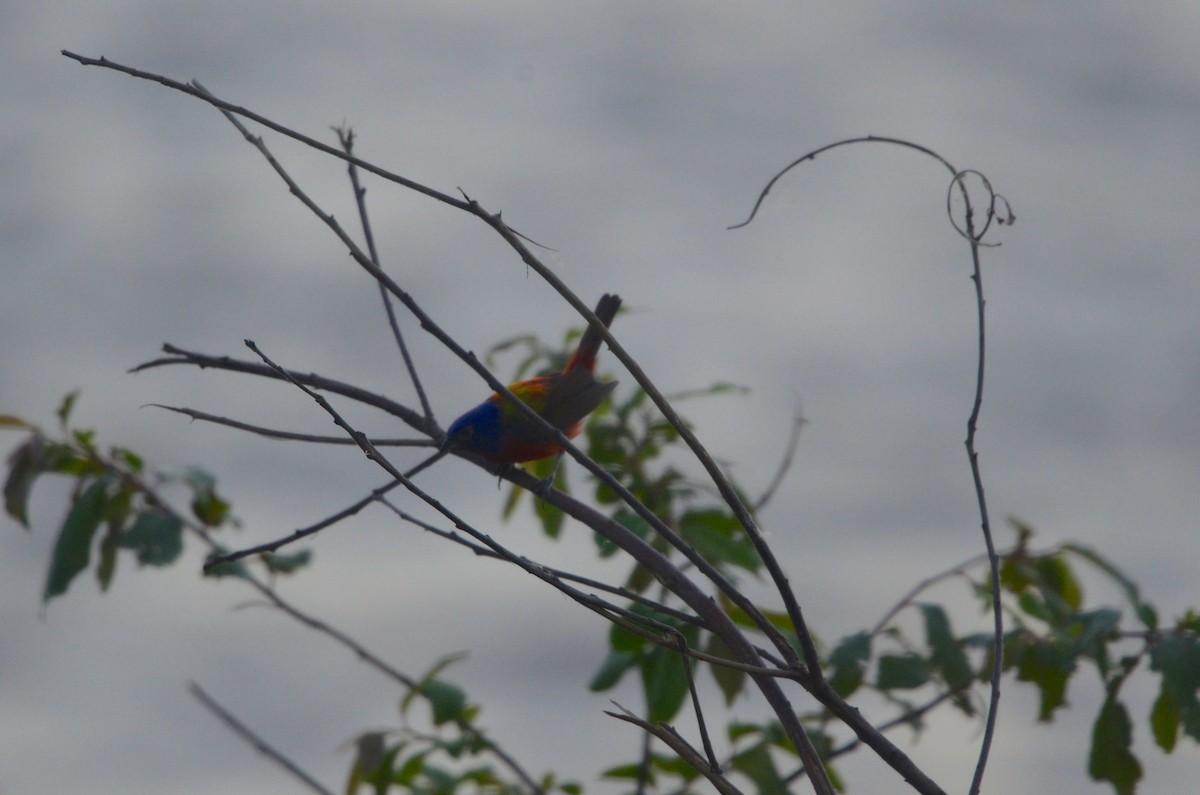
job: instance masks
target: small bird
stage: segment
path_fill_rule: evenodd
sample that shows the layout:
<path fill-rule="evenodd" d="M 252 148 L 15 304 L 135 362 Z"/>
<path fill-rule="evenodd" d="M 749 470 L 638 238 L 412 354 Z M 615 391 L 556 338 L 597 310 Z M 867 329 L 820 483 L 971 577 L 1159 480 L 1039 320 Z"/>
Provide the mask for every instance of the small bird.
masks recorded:
<path fill-rule="evenodd" d="M 442 450 L 472 453 L 491 463 L 510 464 L 540 460 L 561 453 L 562 449 L 545 430 L 536 426 L 499 393 L 494 393 L 486 400 L 451 423 L 441 447 Z M 594 410 L 618 386 L 616 381 L 600 382 L 593 375 L 602 337 L 590 324 L 581 337 L 577 348 L 562 372 L 534 377 L 508 385 L 507 389 L 570 439 L 580 434 L 583 418 Z M 622 301 L 617 295 L 604 294 L 595 308 L 595 314 L 605 327 L 610 326 Z"/>

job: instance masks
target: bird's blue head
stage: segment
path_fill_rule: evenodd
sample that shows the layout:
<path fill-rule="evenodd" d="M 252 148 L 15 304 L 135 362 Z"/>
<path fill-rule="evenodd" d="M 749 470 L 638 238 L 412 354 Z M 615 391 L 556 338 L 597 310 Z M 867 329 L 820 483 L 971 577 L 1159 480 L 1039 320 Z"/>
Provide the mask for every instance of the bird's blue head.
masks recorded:
<path fill-rule="evenodd" d="M 499 447 L 501 426 L 500 417 L 500 407 L 491 401 L 486 401 L 461 416 L 450 425 L 441 447 L 442 450 L 459 450 L 472 452 L 486 457 L 497 453 Z"/>

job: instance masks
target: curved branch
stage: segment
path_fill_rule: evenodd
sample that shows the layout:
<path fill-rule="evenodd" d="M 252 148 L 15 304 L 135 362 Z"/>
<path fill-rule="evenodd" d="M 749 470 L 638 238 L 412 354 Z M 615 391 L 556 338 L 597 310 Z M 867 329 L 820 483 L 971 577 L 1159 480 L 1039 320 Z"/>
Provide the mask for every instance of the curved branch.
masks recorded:
<path fill-rule="evenodd" d="M 800 433 L 803 426 L 807 421 L 799 409 L 793 417 L 791 430 L 782 459 L 772 479 L 760 497 L 755 502 L 753 507 L 756 512 L 761 511 L 770 501 L 792 467 L 800 439 Z"/>
<path fill-rule="evenodd" d="M 208 694 L 197 683 L 193 682 L 189 685 L 189 691 L 200 703 L 227 726 L 237 735 L 258 751 L 277 763 L 311 790 L 324 795 L 333 795 L 332 791 L 326 788 L 314 778 L 256 734 Z"/>
<path fill-rule="evenodd" d="M 392 300 L 384 287 L 379 284 L 379 290 L 392 333 L 421 406 L 424 416 L 432 421 L 434 416 L 432 408 L 400 328 Z M 359 212 L 360 222 L 370 258 L 377 266 L 380 262 L 366 207 L 366 189 L 359 184 L 357 165 L 351 161 L 348 166 L 348 171 Z M 345 155 L 351 156 L 355 136 L 351 129 L 338 127 L 336 132 Z"/>
<path fill-rule="evenodd" d="M 466 209 L 462 201 L 422 184 L 398 175 L 336 149 L 317 140 L 299 133 L 245 108 L 224 101 L 212 95 L 201 87 L 182 83 L 163 76 L 120 64 L 104 57 L 92 58 L 74 53 L 64 49 L 61 54 L 85 66 L 98 66 L 127 74 L 133 77 L 154 82 L 197 98 L 225 112 L 249 119 L 285 136 L 298 141 L 312 148 L 355 165 L 382 178 L 396 183 L 441 202 L 462 209 Z"/>
<path fill-rule="evenodd" d="M 981 528 L 992 575 L 993 641 L 995 649 L 991 682 L 991 698 L 978 760 L 970 791 L 971 795 L 978 795 L 994 735 L 994 728 L 999 705 L 1000 683 L 1003 666 L 1003 622 L 999 578 L 999 561 L 992 536 L 988 511 L 975 443 L 978 418 L 981 412 L 985 367 L 985 303 L 983 293 L 979 248 L 984 244 L 981 239 L 994 220 L 1001 224 L 1012 224 L 1016 219 L 1007 200 L 995 192 L 986 176 L 974 170 L 960 171 L 932 149 L 901 139 L 877 136 L 867 136 L 842 140 L 814 150 L 795 160 L 775 175 L 761 192 L 748 218 L 741 223 L 728 228 L 733 229 L 746 226 L 754 217 L 775 183 L 793 168 L 825 152 L 841 146 L 862 143 L 886 143 L 915 150 L 936 160 L 949 170 L 952 176 L 947 197 L 947 212 L 956 231 L 970 243 L 972 258 L 972 279 L 975 289 L 977 313 L 977 370 L 974 394 L 968 419 L 966 445 L 981 523 Z M 986 219 L 981 228 L 976 229 L 973 206 L 964 178 L 973 175 L 981 179 L 988 196 Z M 959 224 L 953 213 L 953 196 L 956 187 L 963 200 L 963 224 Z M 997 203 L 1003 203 L 1004 215 L 997 217 Z M 819 684 L 822 689 L 830 689 L 823 679 Z"/>
<path fill-rule="evenodd" d="M 232 428 L 268 438 L 292 441 L 300 441 L 317 444 L 352 445 L 354 441 L 343 436 L 331 436 L 284 431 L 247 423 L 185 407 L 177 407 L 150 402 L 142 407 L 155 407 L 186 416 L 192 419 Z M 418 440 L 406 439 L 372 439 L 373 444 L 380 447 L 429 447 L 435 445 L 431 440 L 423 439 Z"/>
<path fill-rule="evenodd" d="M 939 161 L 949 170 L 952 175 L 957 174 L 958 170 L 940 155 L 928 148 L 905 140 L 891 137 L 867 135 L 838 141 L 818 148 L 798 158 L 786 166 L 773 177 L 769 181 L 758 197 L 747 220 L 727 227 L 728 231 L 746 227 L 756 216 L 758 211 L 775 184 L 793 168 L 807 161 L 814 160 L 820 154 L 843 146 L 862 143 L 886 143 L 910 148 L 923 153 Z"/>
<path fill-rule="evenodd" d="M 435 423 L 403 405 L 387 398 L 359 387 L 313 373 L 290 372 L 290 376 L 313 388 L 339 395 L 373 407 L 395 416 L 416 430 L 437 439 L 441 434 Z M 169 356 L 148 361 L 131 368 L 128 372 L 135 373 L 159 367 L 175 365 L 192 365 L 202 369 L 209 368 L 249 374 L 273 379 L 286 380 L 283 376 L 262 364 L 234 358 L 229 356 L 214 356 L 182 349 L 168 343 L 161 347 Z"/>
<path fill-rule="evenodd" d="M 632 724 L 660 740 L 710 782 L 721 795 L 741 795 L 741 791 L 737 788 L 713 765 L 679 735 L 677 731 L 668 725 L 660 723 L 651 723 L 641 719 L 618 703 L 613 701 L 620 713 L 604 711 L 609 716 Z"/>

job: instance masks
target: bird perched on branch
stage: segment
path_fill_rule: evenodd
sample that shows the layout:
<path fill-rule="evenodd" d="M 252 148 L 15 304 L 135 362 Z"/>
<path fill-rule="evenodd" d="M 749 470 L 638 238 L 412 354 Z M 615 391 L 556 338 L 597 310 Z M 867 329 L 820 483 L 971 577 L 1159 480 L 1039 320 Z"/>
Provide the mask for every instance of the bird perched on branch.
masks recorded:
<path fill-rule="evenodd" d="M 499 393 L 493 393 L 489 398 L 454 421 L 448 430 L 441 450 L 472 453 L 492 463 L 507 464 L 535 461 L 561 453 L 562 449 L 546 430 L 537 426 Z M 617 381 L 600 382 L 593 375 L 602 337 L 590 324 L 580 339 L 577 349 L 562 372 L 534 377 L 508 385 L 509 391 L 570 439 L 580 434 L 582 419 L 596 408 L 616 387 Z M 610 326 L 622 301 L 617 295 L 604 294 L 595 308 L 595 314 L 605 327 Z"/>

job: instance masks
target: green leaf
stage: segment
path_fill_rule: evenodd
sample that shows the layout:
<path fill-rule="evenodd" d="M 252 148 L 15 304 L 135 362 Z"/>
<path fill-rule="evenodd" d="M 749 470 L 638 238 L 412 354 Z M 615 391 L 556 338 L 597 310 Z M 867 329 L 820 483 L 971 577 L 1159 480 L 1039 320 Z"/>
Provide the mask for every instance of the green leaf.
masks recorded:
<path fill-rule="evenodd" d="M 773 761 L 766 745 L 760 743 L 734 756 L 730 763 L 730 767 L 745 775 L 754 783 L 758 795 L 788 795 L 788 790 Z"/>
<path fill-rule="evenodd" d="M 1160 698 L 1166 697 L 1174 704 L 1179 716 L 1180 723 L 1188 736 L 1200 741 L 1200 700 L 1197 696 L 1200 685 L 1200 639 L 1190 635 L 1175 634 L 1162 637 L 1151 649 L 1151 669 L 1161 672 Z"/>
<path fill-rule="evenodd" d="M 1095 661 L 1102 675 L 1107 675 L 1109 664 L 1107 649 L 1107 643 L 1119 625 L 1122 613 L 1112 608 L 1101 608 L 1096 610 L 1079 613 L 1076 617 L 1076 624 L 1071 631 L 1077 633 L 1073 645 L 1081 655 L 1085 655 Z"/>
<path fill-rule="evenodd" d="M 33 485 L 37 478 L 43 471 L 44 437 L 35 433 L 23 444 L 13 451 L 8 460 L 10 470 L 3 489 L 6 512 L 28 530 L 28 499 Z"/>
<path fill-rule="evenodd" d="M 1126 709 L 1122 703 L 1116 699 L 1116 692 L 1110 692 L 1093 727 L 1092 742 L 1089 759 L 1088 771 L 1093 780 L 1110 782 L 1119 795 L 1133 795 L 1137 783 L 1142 777 L 1141 765 L 1131 751 L 1132 739 L 1132 726 Z"/>
<path fill-rule="evenodd" d="M 118 538 L 118 545 L 123 548 L 134 550 L 139 564 L 160 567 L 173 563 L 181 554 L 183 547 L 183 524 L 174 514 L 159 508 L 150 508 L 141 513 L 130 528 Z"/>
<path fill-rule="evenodd" d="M 548 502 L 539 499 L 534 501 L 534 511 L 535 515 L 541 523 L 543 534 L 551 539 L 558 539 L 565 524 L 566 516 L 563 511 Z M 534 474 L 543 481 L 550 476 L 550 468 L 554 463 L 554 457 L 535 462 Z M 570 493 L 566 478 L 566 466 L 559 466 L 555 474 L 554 487 L 566 493 Z"/>
<path fill-rule="evenodd" d="M 112 451 L 113 457 L 124 463 L 130 470 L 136 473 L 140 473 L 144 468 L 144 461 L 138 454 L 126 448 L 114 447 Z"/>
<path fill-rule="evenodd" d="M 638 660 L 638 655 L 633 653 L 618 651 L 612 651 L 608 655 L 597 672 L 593 677 L 588 686 L 592 692 L 602 692 L 616 685 L 626 672 L 636 667 Z"/>
<path fill-rule="evenodd" d="M 501 517 L 504 522 L 508 522 L 514 514 L 526 490 L 514 484 L 511 484 L 501 512 Z"/>
<path fill-rule="evenodd" d="M 827 667 L 832 671 L 828 675 L 829 683 L 838 694 L 844 698 L 849 696 L 859 688 L 864 680 L 866 664 L 871 654 L 871 636 L 864 631 L 843 638 L 829 656 Z"/>
<path fill-rule="evenodd" d="M 347 792 L 354 792 L 360 784 L 368 780 L 378 771 L 385 761 L 386 739 L 386 732 L 377 731 L 364 733 L 355 738 L 354 743 L 356 754 L 351 766 L 351 779 L 347 787 Z"/>
<path fill-rule="evenodd" d="M 112 481 L 111 477 L 103 477 L 91 483 L 75 501 L 63 523 L 53 552 L 43 594 L 43 603 L 66 592 L 73 578 L 87 567 L 90 555 L 90 546 L 96 530 L 103 519 L 108 500 L 108 488 Z"/>
<path fill-rule="evenodd" d="M 94 440 L 96 435 L 96 431 L 91 429 L 77 429 L 71 432 L 71 436 L 79 446 L 83 448 L 86 453 L 91 454 L 95 452 Z"/>
<path fill-rule="evenodd" d="M 947 684 L 953 689 L 966 686 L 972 678 L 971 670 L 967 656 L 952 634 L 948 617 L 943 609 L 938 605 L 926 603 L 920 605 L 926 628 L 926 641 L 931 651 L 930 661 L 936 669 L 940 670 Z"/>
<path fill-rule="evenodd" d="M 611 649 L 616 652 L 635 653 L 639 652 L 649 644 L 648 640 L 641 635 L 619 624 L 614 623 L 610 626 L 609 635 L 609 644 Z M 636 605 L 631 608 L 631 612 L 638 615 L 647 615 L 651 613 L 649 608 L 642 605 Z"/>
<path fill-rule="evenodd" d="M 1139 587 L 1117 567 L 1093 549 L 1076 543 L 1068 543 L 1061 547 L 1066 552 L 1073 553 L 1091 564 L 1105 574 L 1123 590 L 1128 601 L 1141 622 L 1150 630 L 1156 630 L 1158 625 L 1157 615 L 1153 606 L 1141 600 Z"/>
<path fill-rule="evenodd" d="M 721 607 L 738 626 L 756 629 L 758 626 L 754 619 L 724 594 L 718 594 L 718 600 Z M 793 626 L 789 615 L 784 611 L 775 611 L 760 609 L 762 616 L 767 619 L 768 623 L 785 634 L 794 637 Z"/>
<path fill-rule="evenodd" d="M 1151 731 L 1157 745 L 1166 753 L 1171 753 L 1177 742 L 1181 720 L 1179 706 L 1166 692 L 1161 692 L 1155 701 L 1150 714 Z"/>
<path fill-rule="evenodd" d="M 1027 590 L 1018 597 L 1017 603 L 1020 609 L 1028 615 L 1041 621 L 1051 624 L 1054 622 L 1054 616 L 1051 610 L 1047 608 L 1041 595 L 1035 591 Z"/>
<path fill-rule="evenodd" d="M 96 578 L 102 592 L 106 592 L 110 586 L 115 573 L 118 545 L 117 540 L 119 536 L 110 531 L 102 537 L 99 550 L 100 558 L 96 567 Z"/>
<path fill-rule="evenodd" d="M 651 753 L 648 758 L 652 768 L 668 775 L 682 778 L 685 782 L 695 780 L 699 774 L 690 764 L 674 754 L 662 753 Z"/>
<path fill-rule="evenodd" d="M 930 679 L 930 670 L 924 658 L 915 654 L 885 654 L 880 657 L 877 681 L 877 687 L 882 690 L 911 689 L 919 687 L 927 683 Z"/>
<path fill-rule="evenodd" d="M 709 666 L 713 676 L 722 692 L 726 705 L 730 706 L 743 689 L 746 681 L 746 675 L 744 671 L 713 663 Z M 708 654 L 725 659 L 734 660 L 736 656 L 721 637 L 715 633 L 709 633 L 705 649 Z"/>
<path fill-rule="evenodd" d="M 683 667 L 686 663 L 678 653 L 662 647 L 654 647 L 649 653 L 642 655 L 639 666 L 642 676 L 643 688 L 650 722 L 663 722 L 671 720 L 678 712 L 688 693 L 687 675 Z"/>
<path fill-rule="evenodd" d="M 629 780 L 633 781 L 639 779 L 643 774 L 643 765 L 639 762 L 623 764 L 611 767 L 605 770 L 600 773 L 601 777 L 608 779 Z M 655 780 L 652 770 L 648 777 L 648 783 L 653 784 Z"/>
<path fill-rule="evenodd" d="M 434 724 L 439 726 L 457 719 L 463 714 L 463 710 L 466 705 L 466 694 L 461 688 L 439 679 L 432 679 L 424 683 L 421 689 L 431 705 Z"/>
<path fill-rule="evenodd" d="M 1031 642 L 1021 644 L 1014 650 L 1018 672 L 1017 679 L 1033 683 L 1038 687 L 1041 699 L 1040 703 L 1039 720 L 1044 722 L 1052 720 L 1054 710 L 1066 704 L 1065 695 L 1068 681 L 1075 668 L 1075 658 L 1068 649 L 1063 646 L 1034 638 Z"/>
<path fill-rule="evenodd" d="M 68 425 L 70 416 L 80 392 L 76 390 L 65 395 L 56 412 L 61 424 L 64 428 Z"/>
<path fill-rule="evenodd" d="M 761 725 L 754 723 L 741 722 L 736 720 L 730 722 L 727 726 L 727 731 L 728 737 L 731 743 L 735 743 L 740 739 L 747 736 L 755 736 L 763 733 L 764 731 Z"/>
<path fill-rule="evenodd" d="M 270 553 L 263 553 L 262 558 L 269 571 L 281 574 L 291 574 L 307 565 L 311 561 L 312 553 L 308 548 L 288 554 Z"/>
<path fill-rule="evenodd" d="M 183 479 L 193 490 L 192 510 L 197 519 L 209 527 L 215 527 L 223 523 L 229 516 L 230 505 L 216 493 L 216 477 L 199 467 L 188 467 L 183 474 Z"/>
<path fill-rule="evenodd" d="M 233 577 L 240 578 L 247 578 L 251 575 L 242 560 L 235 560 L 204 569 L 204 576 L 215 578 Z M 220 545 L 215 545 L 209 554 L 209 559 L 219 557 L 229 553 L 229 549 Z"/>
<path fill-rule="evenodd" d="M 757 571 L 762 566 L 757 552 L 738 520 L 725 511 L 714 509 L 687 511 L 680 519 L 680 534 L 699 551 L 704 558 L 715 564 L 730 564 L 751 572 Z"/>
<path fill-rule="evenodd" d="M 1044 584 L 1068 605 L 1073 608 L 1078 609 L 1083 603 L 1083 594 L 1082 587 L 1071 567 L 1061 556 L 1051 555 L 1039 559 L 1035 565 L 1042 577 Z"/>
<path fill-rule="evenodd" d="M 431 667 L 402 698 L 400 705 L 401 716 L 405 716 L 412 703 L 419 697 L 426 696 L 426 689 L 429 683 L 436 681 L 438 674 L 452 665 L 466 658 L 467 653 L 458 653 L 445 656 L 436 661 Z"/>
<path fill-rule="evenodd" d="M 417 789 L 411 786 L 425 770 L 425 761 L 429 751 L 423 751 L 412 754 L 399 768 L 395 770 L 391 777 L 396 784 L 408 785 L 413 789 Z M 386 788 L 382 791 L 386 793 Z"/>

